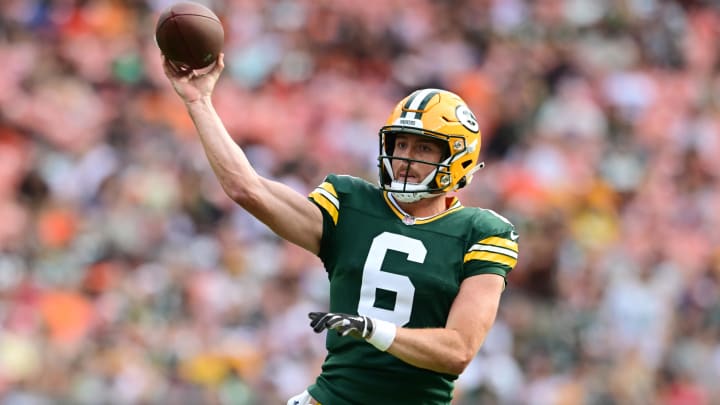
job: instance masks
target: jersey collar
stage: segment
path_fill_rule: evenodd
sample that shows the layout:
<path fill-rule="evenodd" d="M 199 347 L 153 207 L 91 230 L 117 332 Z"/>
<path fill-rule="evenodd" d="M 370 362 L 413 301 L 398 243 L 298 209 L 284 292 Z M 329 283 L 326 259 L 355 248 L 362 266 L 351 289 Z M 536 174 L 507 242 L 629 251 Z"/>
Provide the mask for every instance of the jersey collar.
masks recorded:
<path fill-rule="evenodd" d="M 431 222 L 443 217 L 464 207 L 456 197 L 446 197 L 446 205 L 448 208 L 443 212 L 427 217 L 415 217 L 409 214 L 402 209 L 390 192 L 384 191 L 383 196 L 385 201 L 392 211 L 404 224 L 408 225 L 423 224 Z"/>

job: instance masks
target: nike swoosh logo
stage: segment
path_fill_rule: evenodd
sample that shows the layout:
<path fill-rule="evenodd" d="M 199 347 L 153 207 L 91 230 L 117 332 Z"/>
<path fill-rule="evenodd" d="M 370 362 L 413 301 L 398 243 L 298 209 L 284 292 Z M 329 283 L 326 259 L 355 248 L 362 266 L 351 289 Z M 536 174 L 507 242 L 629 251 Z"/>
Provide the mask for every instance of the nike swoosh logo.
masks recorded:
<path fill-rule="evenodd" d="M 518 235 L 515 231 L 511 231 L 510 236 L 511 240 L 516 241 L 519 237 L 519 233 Z"/>

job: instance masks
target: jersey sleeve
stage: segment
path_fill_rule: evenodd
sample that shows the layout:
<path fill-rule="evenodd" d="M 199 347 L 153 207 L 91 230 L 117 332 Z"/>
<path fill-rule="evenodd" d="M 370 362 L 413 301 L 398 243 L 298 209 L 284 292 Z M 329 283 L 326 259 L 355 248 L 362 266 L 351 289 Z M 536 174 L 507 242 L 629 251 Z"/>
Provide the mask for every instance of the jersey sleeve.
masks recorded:
<path fill-rule="evenodd" d="M 337 189 L 343 190 L 342 179 L 335 175 L 330 174 L 326 177 L 322 183 L 309 193 L 308 199 L 317 205 L 323 216 L 323 232 L 320 249 L 318 256 L 324 260 L 327 252 L 331 251 L 336 228 L 340 215 L 342 194 Z"/>
<path fill-rule="evenodd" d="M 519 257 L 519 247 L 518 243 L 519 237 L 511 223 L 497 214 L 493 213 L 500 221 L 495 221 L 488 227 L 486 222 L 486 228 L 479 232 L 464 255 L 464 278 L 482 274 L 496 274 L 505 278 L 516 265 Z"/>
<path fill-rule="evenodd" d="M 324 222 L 331 222 L 332 227 L 333 226 L 337 225 L 339 215 L 340 205 L 339 196 L 332 181 L 332 176 L 329 176 L 309 194 L 308 198 L 317 205 L 321 210 L 323 212 Z"/>

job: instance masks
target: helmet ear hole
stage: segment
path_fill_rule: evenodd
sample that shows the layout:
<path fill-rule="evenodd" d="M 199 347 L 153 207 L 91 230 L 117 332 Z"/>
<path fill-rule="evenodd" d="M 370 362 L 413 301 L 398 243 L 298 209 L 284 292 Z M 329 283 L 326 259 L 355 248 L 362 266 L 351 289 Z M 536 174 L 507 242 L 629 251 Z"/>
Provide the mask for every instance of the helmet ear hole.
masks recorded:
<path fill-rule="evenodd" d="M 467 160 L 461 163 L 463 169 L 468 169 L 466 168 L 472 164 L 472 162 L 471 160 Z M 464 176 L 462 180 L 466 179 L 464 178 Z"/>

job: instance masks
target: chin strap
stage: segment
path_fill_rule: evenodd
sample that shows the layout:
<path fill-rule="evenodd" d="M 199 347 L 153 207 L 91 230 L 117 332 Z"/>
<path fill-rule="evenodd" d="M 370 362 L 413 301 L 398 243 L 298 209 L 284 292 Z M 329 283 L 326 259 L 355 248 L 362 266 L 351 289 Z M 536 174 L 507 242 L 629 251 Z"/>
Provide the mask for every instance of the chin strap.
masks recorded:
<path fill-rule="evenodd" d="M 392 191 L 390 192 L 396 200 L 405 203 L 410 203 L 418 201 L 424 198 L 428 198 L 434 195 L 427 191 L 427 186 L 423 184 L 408 184 L 392 180 L 390 188 L 393 189 L 405 189 L 405 191 Z M 428 178 L 428 179 L 432 177 L 432 173 Z"/>
<path fill-rule="evenodd" d="M 480 162 L 468 172 L 465 177 L 469 178 L 471 179 L 474 174 L 475 173 L 481 169 L 484 168 L 485 164 L 484 162 Z M 468 180 L 468 184 L 470 181 L 471 180 Z"/>
<path fill-rule="evenodd" d="M 399 202 L 407 203 L 411 203 L 416 202 L 424 198 L 430 197 L 435 195 L 428 192 L 422 191 L 424 192 L 397 192 L 391 191 L 392 196 Z"/>
<path fill-rule="evenodd" d="M 470 183 L 472 179 L 474 174 L 485 166 L 484 162 L 480 162 L 468 172 L 461 181 L 460 180 L 454 189 L 455 190 L 457 190 L 466 186 Z"/>

